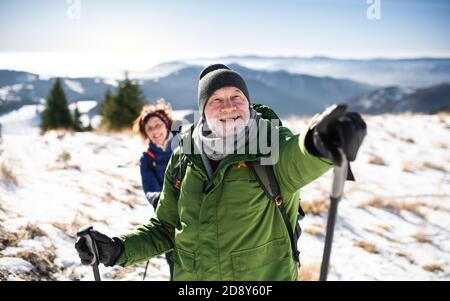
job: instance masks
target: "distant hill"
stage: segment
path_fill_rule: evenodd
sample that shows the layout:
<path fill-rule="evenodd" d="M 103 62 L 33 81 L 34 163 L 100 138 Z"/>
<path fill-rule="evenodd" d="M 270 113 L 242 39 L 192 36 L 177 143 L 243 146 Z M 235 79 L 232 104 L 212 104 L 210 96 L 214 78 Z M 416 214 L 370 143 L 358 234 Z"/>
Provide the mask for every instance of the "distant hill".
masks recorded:
<path fill-rule="evenodd" d="M 264 103 L 274 108 L 281 117 L 292 115 L 310 115 L 320 111 L 329 104 L 340 102 L 351 102 L 354 107 L 362 112 L 376 114 L 387 112 L 401 112 L 409 110 L 424 112 L 433 112 L 446 108 L 449 95 L 447 88 L 450 81 L 450 58 L 442 58 L 348 60 L 325 57 L 273 57 L 251 56 L 230 56 L 210 59 L 195 59 L 167 62 L 156 66 L 146 71 L 130 72 L 130 77 L 140 83 L 145 98 L 149 103 L 163 97 L 170 102 L 175 110 L 197 109 L 197 92 L 198 76 L 204 65 L 220 62 L 225 63 L 240 73 L 245 79 L 248 85 L 252 102 Z M 47 96 L 54 78 L 42 78 L 39 74 L 10 70 L 0 70 L 0 114 L 18 108 L 26 104 L 42 103 Z M 96 100 L 98 105 L 89 112 L 90 116 L 97 115 L 106 90 L 116 90 L 117 79 L 112 80 L 103 78 L 62 78 L 65 92 L 70 103 L 81 100 Z"/>
<path fill-rule="evenodd" d="M 7 84 L 0 87 L 0 114 L 20 107 L 27 104 L 35 104 L 44 102 L 53 84 L 54 78 L 46 79 L 42 79 L 36 74 L 6 70 L 0 70 L 0 82 Z M 104 95 L 107 90 L 114 90 L 115 86 L 103 79 L 97 78 L 66 78 L 62 77 L 62 85 L 67 97 L 69 103 L 81 100 L 91 99 L 99 101 L 103 99 Z"/>
<path fill-rule="evenodd" d="M 348 80 L 339 80 L 327 77 L 324 78 L 298 74 L 291 74 L 285 71 L 262 71 L 250 69 L 232 63 L 230 67 L 240 73 L 246 81 L 249 90 L 251 101 L 266 104 L 274 108 L 282 116 L 303 114 L 307 115 L 312 114 L 322 109 L 327 105 L 371 90 L 373 87 Z M 203 66 L 187 66 L 164 77 L 152 80 L 143 80 L 142 89 L 147 99 L 152 100 L 163 97 L 170 101 L 176 109 L 197 109 L 197 92 L 198 76 Z"/>
<path fill-rule="evenodd" d="M 246 80 L 250 93 L 251 101 L 264 103 L 274 108 L 280 116 L 297 115 L 309 115 L 321 110 L 328 104 L 359 95 L 370 90 L 375 87 L 348 80 L 326 77 L 317 77 L 299 74 L 292 74 L 285 71 L 265 71 L 249 69 L 236 64 L 229 65 L 241 74 Z M 198 65 L 181 65 L 181 69 L 176 68 L 168 71 L 159 70 L 161 77 L 150 79 L 138 79 L 145 98 L 151 102 L 162 97 L 171 102 L 174 109 L 197 109 L 197 95 L 198 75 L 203 67 Z M 5 86 L 0 87 L 0 113 L 10 110 L 12 106 L 19 107 L 23 104 L 36 103 L 42 102 L 46 98 L 54 78 L 42 79 L 37 75 L 29 73 L 3 70 L 0 74 L 0 82 L 4 78 Z M 98 113 L 100 104 L 107 89 L 114 90 L 115 86 L 105 79 L 97 78 L 62 78 L 63 88 L 66 93 L 69 102 L 87 99 L 98 100 L 98 105 L 91 113 Z"/>
<path fill-rule="evenodd" d="M 398 87 L 389 87 L 375 90 L 358 97 L 352 99 L 348 101 L 350 108 L 359 112 L 369 114 L 395 113 L 412 112 L 416 112 L 432 114 L 442 111 L 450 111 L 450 84 L 443 84 L 421 89 L 406 89 Z"/>
<path fill-rule="evenodd" d="M 173 70 L 177 64 L 187 63 L 204 65 L 216 62 L 220 62 L 228 64 L 233 63 L 256 70 L 273 71 L 286 71 L 290 73 L 302 74 L 306 74 L 318 77 L 330 77 L 340 79 L 344 78 L 371 85 L 378 86 L 396 86 L 420 88 L 436 85 L 441 83 L 450 82 L 450 58 L 426 58 L 394 59 L 339 59 L 321 56 L 311 57 L 285 57 L 275 56 L 271 57 L 261 56 L 228 56 L 224 57 L 211 59 L 200 59 L 186 60 L 179 62 L 167 63 L 166 66 L 170 66 Z"/>

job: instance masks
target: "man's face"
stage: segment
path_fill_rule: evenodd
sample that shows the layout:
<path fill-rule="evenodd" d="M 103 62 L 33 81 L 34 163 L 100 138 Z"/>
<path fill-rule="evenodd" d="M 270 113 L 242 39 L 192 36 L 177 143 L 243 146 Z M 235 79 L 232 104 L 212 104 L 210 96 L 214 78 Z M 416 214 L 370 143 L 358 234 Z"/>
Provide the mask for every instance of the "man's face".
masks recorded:
<path fill-rule="evenodd" d="M 235 87 L 224 87 L 214 92 L 208 100 L 204 109 L 204 113 L 209 127 L 217 136 L 222 137 L 232 135 L 236 132 L 237 133 L 244 129 L 248 122 L 250 117 L 249 103 L 246 97 L 242 91 Z"/>

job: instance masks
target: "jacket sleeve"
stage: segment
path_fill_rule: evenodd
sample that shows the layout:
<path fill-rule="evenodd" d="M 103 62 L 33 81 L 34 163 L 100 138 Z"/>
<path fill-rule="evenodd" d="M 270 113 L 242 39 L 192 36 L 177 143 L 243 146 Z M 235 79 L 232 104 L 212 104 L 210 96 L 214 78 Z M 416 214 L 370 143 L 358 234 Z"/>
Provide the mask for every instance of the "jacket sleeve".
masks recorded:
<path fill-rule="evenodd" d="M 163 187 L 156 212 L 156 216 L 151 218 L 147 224 L 141 226 L 131 233 L 119 236 L 119 239 L 123 242 L 124 250 L 116 263 L 124 267 L 139 262 L 147 260 L 153 257 L 167 252 L 173 249 L 175 228 L 178 218 L 177 202 L 172 184 L 171 175 L 174 164 L 179 156 L 174 153 L 171 158 L 165 173 Z"/>
<path fill-rule="evenodd" d="M 155 175 L 155 171 L 149 167 L 149 160 L 144 153 L 140 159 L 140 171 L 142 183 L 143 190 L 148 202 L 153 205 L 156 197 L 159 196 L 159 192 L 163 189 L 157 180 Z"/>
<path fill-rule="evenodd" d="M 305 140 L 308 128 L 304 129 L 301 134 L 293 135 L 290 130 L 284 127 L 280 127 L 280 137 L 285 137 L 280 140 L 280 148 L 279 159 L 274 168 L 274 171 L 279 182 L 280 188 L 281 190 L 289 193 L 293 193 L 314 180 L 323 174 L 331 168 L 332 164 L 329 160 L 312 156 L 307 150 L 305 146 Z"/>

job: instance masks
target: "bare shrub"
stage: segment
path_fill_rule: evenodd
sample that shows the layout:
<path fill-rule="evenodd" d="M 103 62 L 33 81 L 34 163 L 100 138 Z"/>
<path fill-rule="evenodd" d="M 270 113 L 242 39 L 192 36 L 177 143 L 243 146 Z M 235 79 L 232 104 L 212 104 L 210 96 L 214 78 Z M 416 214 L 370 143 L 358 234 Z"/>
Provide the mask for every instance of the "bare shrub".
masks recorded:
<path fill-rule="evenodd" d="M 389 231 L 387 232 L 391 231 L 391 226 L 384 224 L 378 224 L 377 227 L 378 228 L 385 231 Z"/>
<path fill-rule="evenodd" d="M 140 193 L 139 193 L 140 191 L 138 193 L 136 189 L 132 189 L 134 190 L 127 188 L 125 188 L 125 194 L 130 195 L 137 196 L 135 195 L 140 195 Z"/>
<path fill-rule="evenodd" d="M 428 264 L 421 267 L 425 270 L 425 271 L 437 273 L 438 272 L 444 272 L 444 269 L 442 265 L 440 264 Z"/>
<path fill-rule="evenodd" d="M 72 169 L 80 171 L 81 169 L 81 167 L 77 164 L 69 163 L 69 162 L 72 158 L 71 154 L 68 151 L 64 150 L 58 156 L 56 160 L 58 163 L 62 164 L 62 166 L 56 167 L 49 167 L 48 170 L 50 171 L 59 170 L 63 169 L 64 170 Z"/>
<path fill-rule="evenodd" d="M 132 272 L 135 267 L 127 267 L 123 268 L 119 268 L 119 269 L 115 271 L 110 273 L 109 276 L 113 279 L 118 280 L 123 279 L 131 272 Z M 150 266 L 150 262 L 149 264 L 149 268 L 151 268 Z"/>
<path fill-rule="evenodd" d="M 18 185 L 18 180 L 16 176 L 13 172 L 11 168 L 4 162 L 2 162 L 0 167 L 0 171 L 2 178 L 3 181 L 7 184 L 12 184 L 16 186 Z"/>
<path fill-rule="evenodd" d="M 81 167 L 79 165 L 75 164 L 65 164 L 63 168 L 64 169 L 72 169 L 76 170 L 81 171 Z"/>
<path fill-rule="evenodd" d="M 414 144 L 415 142 L 415 140 L 409 137 L 408 138 L 404 138 L 403 141 L 407 142 L 405 143 Z"/>
<path fill-rule="evenodd" d="M 375 197 L 364 203 L 359 204 L 357 207 L 357 208 L 364 209 L 368 207 L 382 208 L 386 206 L 385 205 L 386 201 L 384 199 L 377 197 Z"/>
<path fill-rule="evenodd" d="M 10 276 L 10 272 L 8 272 L 8 270 L 1 268 L 0 269 L 0 281 L 7 281 L 8 279 L 9 274 Z"/>
<path fill-rule="evenodd" d="M 391 242 L 398 242 L 398 240 L 389 236 L 382 232 L 378 229 L 374 229 L 364 228 L 364 230 L 370 233 L 375 234 Z"/>
<path fill-rule="evenodd" d="M 443 149 L 447 149 L 448 147 L 448 145 L 447 144 L 443 142 L 439 142 L 437 145 L 439 148 Z"/>
<path fill-rule="evenodd" d="M 329 201 L 326 199 L 313 199 L 315 200 L 307 201 L 302 201 L 301 204 L 303 211 L 307 214 L 311 214 L 317 216 L 319 216 L 328 211 L 329 205 Z"/>
<path fill-rule="evenodd" d="M 40 236 L 43 237 L 43 236 L 47 236 L 47 233 L 41 229 L 36 225 L 31 223 L 29 223 L 19 228 L 19 229 L 18 233 L 21 239 L 33 239 Z"/>
<path fill-rule="evenodd" d="M 136 198 L 132 199 L 120 200 L 121 203 L 127 206 L 131 209 L 133 209 L 138 205 L 143 204 L 141 203 L 139 198 Z"/>
<path fill-rule="evenodd" d="M 417 242 L 427 244 L 433 244 L 432 240 L 429 239 L 424 233 L 420 232 L 419 232 L 412 235 L 410 236 L 415 239 Z"/>
<path fill-rule="evenodd" d="M 142 185 L 138 183 L 131 183 L 131 187 L 136 190 L 140 190 L 142 189 Z"/>
<path fill-rule="evenodd" d="M 86 207 L 89 208 L 94 208 L 94 206 L 90 203 L 86 202 L 82 202 L 81 204 Z"/>
<path fill-rule="evenodd" d="M 439 171 L 446 172 L 446 169 L 442 166 L 437 165 L 433 163 L 426 161 L 422 163 L 422 167 L 427 169 L 431 169 Z"/>
<path fill-rule="evenodd" d="M 130 225 L 134 227 L 137 227 L 142 225 L 143 224 L 142 221 L 130 221 Z"/>
<path fill-rule="evenodd" d="M 401 166 L 401 170 L 404 172 L 414 173 L 417 169 L 417 165 L 413 163 L 408 161 L 409 162 L 402 162 Z"/>
<path fill-rule="evenodd" d="M 392 131 L 387 130 L 387 132 L 386 130 L 387 134 L 393 138 L 397 138 L 397 133 Z"/>
<path fill-rule="evenodd" d="M 80 228 L 87 224 L 87 222 L 84 222 L 80 219 L 79 214 L 76 214 L 73 219 L 70 223 L 52 222 L 51 225 L 60 230 L 70 237 L 74 239 L 76 239 L 76 234 Z"/>
<path fill-rule="evenodd" d="M 102 223 L 107 224 L 107 223 L 106 219 L 101 218 L 97 218 L 93 216 L 90 214 L 85 214 L 85 216 L 89 222 L 90 223 Z"/>
<path fill-rule="evenodd" d="M 21 240 L 28 239 L 32 239 L 38 236 L 48 236 L 45 232 L 35 225 L 30 223 L 21 227 L 15 232 L 8 231 L 4 228 L 0 226 L 0 251 L 8 247 L 16 247 Z"/>
<path fill-rule="evenodd" d="M 115 197 L 109 192 L 108 192 L 104 195 L 103 195 L 101 200 L 103 201 L 101 202 L 110 203 L 114 200 L 115 200 Z"/>
<path fill-rule="evenodd" d="M 318 281 L 319 279 L 321 264 L 316 262 L 317 263 L 307 264 L 302 264 L 298 272 L 298 276 L 297 280 L 300 281 Z"/>
<path fill-rule="evenodd" d="M 370 164 L 379 165 L 383 165 L 383 166 L 387 165 L 383 158 L 381 156 L 377 155 L 373 155 L 369 158 L 368 163 Z"/>
<path fill-rule="evenodd" d="M 409 255 L 403 252 L 397 252 L 396 254 L 397 256 L 402 257 L 409 261 L 410 264 L 415 264 L 415 261 L 412 259 L 411 258 Z"/>
<path fill-rule="evenodd" d="M 57 158 L 57 162 L 64 163 L 66 163 L 71 160 L 71 154 L 67 151 L 65 150 L 59 154 Z"/>
<path fill-rule="evenodd" d="M 29 272 L 16 275 L 24 280 L 29 280 L 33 281 L 40 280 L 56 280 L 52 273 L 58 272 L 58 267 L 53 263 L 56 257 L 55 248 L 53 245 L 51 247 L 47 248 L 43 251 L 26 250 L 20 251 L 15 254 L 15 257 L 20 258 L 32 264 L 34 268 Z M 32 239 L 36 237 L 48 236 L 44 231 L 34 224 L 29 223 L 21 227 L 15 232 L 6 231 L 4 228 L 0 227 L 0 250 L 4 249 L 7 247 L 17 247 L 21 240 Z M 7 280 L 9 273 L 0 271 L 0 280 Z"/>
<path fill-rule="evenodd" d="M 43 251 L 38 252 L 34 251 L 22 251 L 16 254 L 16 256 L 21 258 L 29 262 L 34 266 L 31 272 L 35 276 L 37 277 L 37 280 L 57 280 L 52 274 L 58 272 L 59 268 L 54 263 L 56 256 L 54 247 Z"/>
<path fill-rule="evenodd" d="M 307 228 L 303 230 L 303 232 L 311 235 L 320 236 L 322 235 L 322 231 L 320 229 L 312 228 Z"/>
<path fill-rule="evenodd" d="M 8 247 L 13 247 L 17 246 L 20 241 L 20 239 L 17 233 L 12 233 L 9 231 L 8 231 L 0 225 L 0 251 L 7 248 Z"/>
<path fill-rule="evenodd" d="M 370 253 L 374 254 L 378 254 L 379 252 L 374 244 L 367 242 L 363 241 L 359 241 L 355 243 L 354 246 L 361 248 L 367 252 Z"/>
<path fill-rule="evenodd" d="M 72 281 L 77 281 L 81 280 L 82 276 L 79 272 L 76 271 L 77 266 L 72 265 L 61 269 L 60 274 L 64 277 Z"/>
<path fill-rule="evenodd" d="M 424 215 L 420 212 L 420 208 L 427 205 L 423 202 L 406 202 L 394 199 L 395 198 L 385 198 L 375 197 L 364 203 L 357 206 L 359 208 L 376 207 L 374 208 L 386 209 L 392 211 L 396 213 L 400 213 L 402 211 L 407 211 L 415 214 L 419 216 L 424 217 Z"/>

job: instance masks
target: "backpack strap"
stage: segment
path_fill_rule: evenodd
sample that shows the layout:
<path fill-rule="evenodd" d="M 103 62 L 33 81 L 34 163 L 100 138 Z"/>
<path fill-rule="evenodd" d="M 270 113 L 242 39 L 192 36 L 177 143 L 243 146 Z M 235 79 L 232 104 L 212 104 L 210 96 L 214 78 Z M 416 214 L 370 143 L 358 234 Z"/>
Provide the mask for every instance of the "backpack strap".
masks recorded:
<path fill-rule="evenodd" d="M 175 191 L 175 195 L 177 200 L 179 199 L 180 193 L 181 183 L 184 178 L 186 171 L 188 162 L 187 158 L 183 155 L 180 155 L 180 157 L 175 164 L 175 166 L 173 167 L 171 176 L 172 182 L 173 187 Z"/>
<path fill-rule="evenodd" d="M 257 161 L 247 161 L 246 164 L 250 169 L 254 175 L 267 197 L 276 204 L 277 208 L 279 209 L 290 238 L 292 253 L 295 261 L 299 263 L 299 252 L 297 248 L 297 243 L 302 231 L 298 222 L 300 220 L 302 220 L 305 214 L 300 205 L 298 211 L 295 230 L 291 226 L 289 217 L 283 204 L 283 201 L 279 189 L 278 182 L 275 176 L 272 165 L 262 165 Z M 184 178 L 186 172 L 188 161 L 184 155 L 180 155 L 180 157 L 175 164 L 171 176 L 176 198 L 178 201 L 180 194 L 181 183 Z"/>
<path fill-rule="evenodd" d="M 146 150 L 148 151 L 144 152 L 152 158 L 155 159 L 156 158 L 156 154 L 155 156 L 150 150 Z"/>
<path fill-rule="evenodd" d="M 279 210 L 282 216 L 285 225 L 288 232 L 291 244 L 292 253 L 295 261 L 299 263 L 299 252 L 297 248 L 297 243 L 299 238 L 301 234 L 301 229 L 299 225 L 298 220 L 304 218 L 304 212 L 299 205 L 299 213 L 297 216 L 295 231 L 292 228 L 289 217 L 283 204 L 283 200 L 279 190 L 279 185 L 274 173 L 272 165 L 263 165 L 259 164 L 259 160 L 256 161 L 247 161 L 246 163 L 249 167 L 252 172 L 269 200 L 273 201 Z"/>
<path fill-rule="evenodd" d="M 156 166 L 156 160 L 155 162 L 156 156 L 156 155 L 151 152 L 150 149 L 143 153 L 147 155 L 149 160 L 148 161 L 148 165 L 150 169 L 154 170 Z"/>

